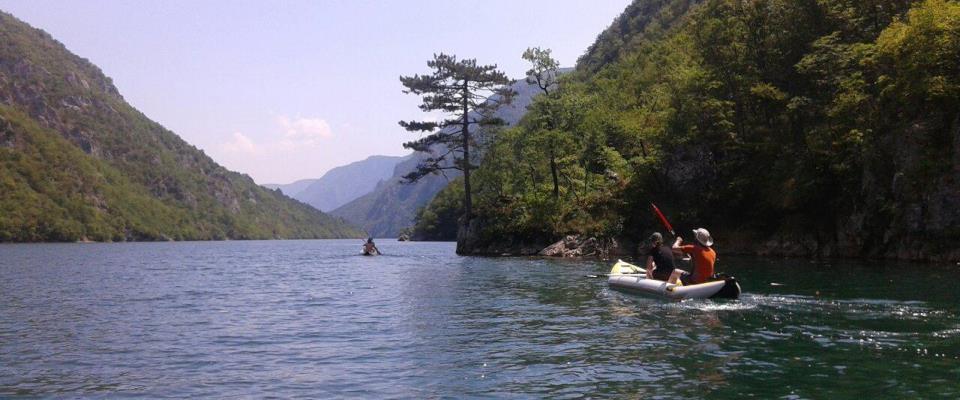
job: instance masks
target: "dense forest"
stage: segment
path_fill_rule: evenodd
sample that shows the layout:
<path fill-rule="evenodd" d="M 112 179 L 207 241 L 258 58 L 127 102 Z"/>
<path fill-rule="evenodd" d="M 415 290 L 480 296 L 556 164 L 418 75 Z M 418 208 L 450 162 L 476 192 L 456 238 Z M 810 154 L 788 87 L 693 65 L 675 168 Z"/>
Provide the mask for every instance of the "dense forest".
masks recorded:
<path fill-rule="evenodd" d="M 229 171 L 125 102 L 110 79 L 91 63 L 73 54 L 46 33 L 0 11 L 0 241 L 154 240 L 361 237 L 363 233 L 344 222 L 254 183 L 250 177 Z"/>
<path fill-rule="evenodd" d="M 499 254 L 547 244 L 571 233 L 632 243 L 660 227 L 650 212 L 650 202 L 656 202 L 682 230 L 704 225 L 714 232 L 719 250 L 771 254 L 875 257 L 914 259 L 960 259 L 955 244 L 960 237 L 960 3 L 953 1 L 856 0 L 635 0 L 579 59 L 576 72 L 561 77 L 559 90 L 538 97 L 520 124 L 497 135 L 475 175 L 474 214 L 460 231 L 458 251 L 465 254 Z M 427 210 L 420 215 L 435 216 L 441 213 Z M 438 197 L 438 205 L 450 203 Z"/>

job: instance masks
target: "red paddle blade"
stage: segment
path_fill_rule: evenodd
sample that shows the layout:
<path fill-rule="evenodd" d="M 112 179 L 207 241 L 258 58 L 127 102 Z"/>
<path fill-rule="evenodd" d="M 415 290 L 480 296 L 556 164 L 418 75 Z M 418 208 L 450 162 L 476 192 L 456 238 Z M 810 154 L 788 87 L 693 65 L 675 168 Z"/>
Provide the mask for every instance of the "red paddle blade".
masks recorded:
<path fill-rule="evenodd" d="M 652 208 L 655 213 L 662 223 L 666 229 L 672 233 L 674 232 L 674 230 L 664 215 L 658 208 L 655 204 L 651 203 Z"/>

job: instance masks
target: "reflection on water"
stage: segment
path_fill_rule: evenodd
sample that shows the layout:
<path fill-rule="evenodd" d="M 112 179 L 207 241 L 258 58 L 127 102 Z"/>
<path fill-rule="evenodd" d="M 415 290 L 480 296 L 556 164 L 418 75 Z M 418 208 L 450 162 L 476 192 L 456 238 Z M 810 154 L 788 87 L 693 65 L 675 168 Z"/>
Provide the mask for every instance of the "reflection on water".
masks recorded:
<path fill-rule="evenodd" d="M 380 243 L 387 256 L 360 257 L 354 240 L 250 242 L 0 246 L 0 396 L 92 396 L 103 395 L 195 397 L 542 397 L 777 398 L 960 397 L 960 301 L 952 267 L 888 265 L 724 257 L 722 268 L 741 279 L 745 293 L 741 300 L 665 302 L 610 291 L 603 280 L 583 277 L 609 269 L 606 263 L 562 260 L 463 258 L 455 256 L 450 243 Z M 922 287 L 897 283 L 905 268 Z"/>

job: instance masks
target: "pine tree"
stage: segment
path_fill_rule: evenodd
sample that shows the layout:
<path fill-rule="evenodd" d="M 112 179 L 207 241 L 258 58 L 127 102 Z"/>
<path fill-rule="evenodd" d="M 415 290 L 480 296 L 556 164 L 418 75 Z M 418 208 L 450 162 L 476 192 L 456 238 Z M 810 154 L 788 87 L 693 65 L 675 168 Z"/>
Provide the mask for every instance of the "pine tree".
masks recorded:
<path fill-rule="evenodd" d="M 414 171 L 403 177 L 408 182 L 414 182 L 429 174 L 440 174 L 447 170 L 453 169 L 462 171 L 463 175 L 465 222 L 472 216 L 472 197 L 470 175 L 471 170 L 476 168 L 476 156 L 471 157 L 471 146 L 476 144 L 471 134 L 477 128 L 506 125 L 505 121 L 492 115 L 500 105 L 509 103 L 515 93 L 509 87 L 511 80 L 494 65 L 478 65 L 476 59 L 458 60 L 456 56 L 441 53 L 426 64 L 433 71 L 427 75 L 401 76 L 400 79 L 405 88 L 404 93 L 422 96 L 422 104 L 418 107 L 425 112 L 440 111 L 448 116 L 439 122 L 429 121 L 399 121 L 400 125 L 410 132 L 432 132 L 418 140 L 405 143 L 404 147 L 412 150 L 429 153 L 430 157 L 425 158 Z"/>

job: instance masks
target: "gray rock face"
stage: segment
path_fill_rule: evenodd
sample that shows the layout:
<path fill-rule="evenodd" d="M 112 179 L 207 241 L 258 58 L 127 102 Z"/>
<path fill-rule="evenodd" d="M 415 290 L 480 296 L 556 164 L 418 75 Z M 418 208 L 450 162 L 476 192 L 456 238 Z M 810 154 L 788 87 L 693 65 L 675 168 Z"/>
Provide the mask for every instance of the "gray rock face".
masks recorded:
<path fill-rule="evenodd" d="M 538 252 L 537 255 L 548 257 L 577 258 L 587 257 L 591 258 L 608 259 L 612 257 L 634 256 L 633 251 L 628 251 L 626 246 L 620 241 L 613 239 L 599 239 L 595 237 L 586 237 L 578 235 L 569 235 Z"/>
<path fill-rule="evenodd" d="M 576 235 L 568 235 L 563 239 L 541 250 L 537 255 L 551 257 L 577 257 L 597 255 L 601 250 L 599 241 L 595 238 L 582 238 Z"/>

